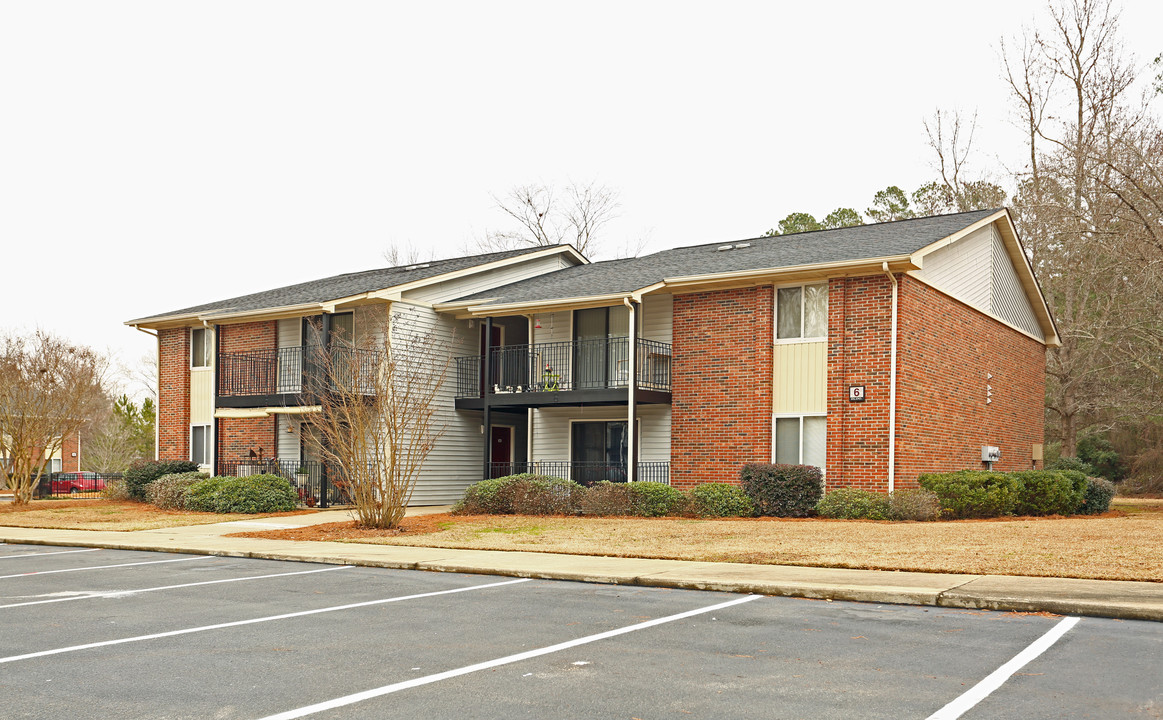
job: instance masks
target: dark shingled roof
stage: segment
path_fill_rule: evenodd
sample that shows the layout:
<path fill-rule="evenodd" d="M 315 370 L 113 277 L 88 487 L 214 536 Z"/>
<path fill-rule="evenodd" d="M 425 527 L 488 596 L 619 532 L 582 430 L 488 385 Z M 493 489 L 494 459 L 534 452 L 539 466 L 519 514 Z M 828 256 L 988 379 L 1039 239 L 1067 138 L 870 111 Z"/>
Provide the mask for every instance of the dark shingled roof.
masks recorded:
<path fill-rule="evenodd" d="M 192 315 L 215 315 L 260 310 L 311 303 L 321 303 L 362 293 L 377 291 L 501 260 L 547 249 L 546 247 L 525 248 L 443 260 L 423 261 L 405 266 L 392 267 L 339 275 L 176 310 L 130 321 L 130 324 L 145 323 L 175 316 Z"/>
<path fill-rule="evenodd" d="M 840 262 L 910 254 L 999 211 L 995 209 L 976 211 L 772 237 L 755 238 L 672 249 L 641 257 L 599 262 L 568 268 L 465 296 L 454 302 L 480 300 L 483 304 L 536 302 L 558 299 L 633 292 L 661 281 L 665 278 Z M 720 251 L 720 247 L 748 243 L 749 247 Z"/>

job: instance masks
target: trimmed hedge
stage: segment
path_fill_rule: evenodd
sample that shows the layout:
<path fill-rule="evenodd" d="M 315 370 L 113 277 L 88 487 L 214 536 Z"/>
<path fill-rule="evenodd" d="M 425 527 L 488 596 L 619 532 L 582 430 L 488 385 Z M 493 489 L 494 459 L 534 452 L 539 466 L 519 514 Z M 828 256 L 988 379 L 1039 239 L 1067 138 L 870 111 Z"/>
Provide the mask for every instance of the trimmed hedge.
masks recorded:
<path fill-rule="evenodd" d="M 187 497 L 190 487 L 200 480 L 209 479 L 209 474 L 198 472 L 188 472 L 162 476 L 145 486 L 145 494 L 147 502 L 161 509 L 185 509 Z"/>
<path fill-rule="evenodd" d="M 934 521 L 940 517 L 941 505 L 937 494 L 931 491 L 923 489 L 911 489 L 909 490 L 898 490 L 891 493 L 889 497 L 889 509 L 891 519 L 901 521 Z"/>
<path fill-rule="evenodd" d="M 265 513 L 290 511 L 296 509 L 298 499 L 296 491 L 287 479 L 277 475 L 254 475 L 245 477 L 213 477 L 198 481 L 189 487 L 186 500 L 187 510 L 222 513 Z"/>
<path fill-rule="evenodd" d="M 891 518 L 890 499 L 888 494 L 846 487 L 841 487 L 826 493 L 816 507 L 816 512 L 822 517 L 834 519 L 854 519 L 887 520 Z"/>
<path fill-rule="evenodd" d="M 140 460 L 134 462 L 123 474 L 123 479 L 125 490 L 131 499 L 142 501 L 146 500 L 146 486 L 150 483 L 165 475 L 193 472 L 199 469 L 198 464 L 191 461 L 148 461 Z"/>
<path fill-rule="evenodd" d="M 1102 478 L 1088 477 L 1086 481 L 1086 488 L 1084 492 L 1084 499 L 1077 511 L 1082 514 L 1099 514 L 1108 511 L 1116 491 L 1114 484 L 1110 481 Z"/>
<path fill-rule="evenodd" d="M 992 471 L 977 471 L 964 470 L 948 473 L 931 473 L 921 474 L 918 481 L 922 488 L 936 493 L 941 504 L 943 516 L 955 519 L 995 517 L 1012 514 L 1019 494 L 1019 480 L 1010 474 Z"/>
<path fill-rule="evenodd" d="M 1007 473 L 1018 481 L 1018 493 L 1012 512 L 1016 515 L 1040 516 L 1045 515 L 1070 515 L 1076 513 L 1084 501 L 1087 486 L 1085 474 L 1071 470 L 1057 471 L 1035 470 Z"/>
<path fill-rule="evenodd" d="M 725 483 L 702 483 L 689 490 L 690 506 L 691 512 L 700 517 L 750 517 L 755 515 L 755 508 L 752 502 L 742 488 L 736 485 Z"/>
<path fill-rule="evenodd" d="M 649 517 L 657 517 L 681 513 L 689 501 L 689 496 L 679 489 L 663 483 L 643 481 L 625 484 L 628 490 L 630 501 L 629 513 L 636 516 Z"/>
<path fill-rule="evenodd" d="M 818 467 L 806 465 L 789 465 L 758 463 L 745 464 L 741 471 L 742 488 L 759 515 L 783 517 L 806 517 L 812 514 L 823 495 L 823 480 L 821 471 Z"/>
<path fill-rule="evenodd" d="M 629 484 L 606 481 L 602 481 L 593 484 L 578 495 L 577 503 L 579 511 L 584 515 L 595 516 L 621 516 L 630 515 L 632 499 Z"/>
<path fill-rule="evenodd" d="M 468 487 L 464 497 L 453 509 L 453 513 L 472 514 L 525 514 L 534 515 L 575 514 L 586 489 L 577 483 L 556 477 L 532 474 L 518 474 L 500 478 L 480 481 Z"/>
<path fill-rule="evenodd" d="M 1045 469 L 1051 471 L 1075 471 L 1080 472 L 1087 476 L 1092 476 L 1096 475 L 1094 467 L 1088 463 L 1076 457 L 1069 457 L 1061 456 L 1050 463 L 1046 465 Z"/>

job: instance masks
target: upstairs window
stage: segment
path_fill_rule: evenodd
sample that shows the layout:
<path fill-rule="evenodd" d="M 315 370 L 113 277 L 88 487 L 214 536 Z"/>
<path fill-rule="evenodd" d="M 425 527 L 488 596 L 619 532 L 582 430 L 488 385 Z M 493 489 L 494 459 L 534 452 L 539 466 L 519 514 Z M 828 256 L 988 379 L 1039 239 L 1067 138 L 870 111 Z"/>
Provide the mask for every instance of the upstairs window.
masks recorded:
<path fill-rule="evenodd" d="M 776 340 L 822 339 L 827 337 L 828 317 L 828 288 L 827 283 L 777 288 L 776 297 Z"/>
<path fill-rule="evenodd" d="M 191 330 L 191 367 L 197 368 L 204 367 L 209 367 L 211 364 L 211 343 L 206 328 L 196 328 Z"/>

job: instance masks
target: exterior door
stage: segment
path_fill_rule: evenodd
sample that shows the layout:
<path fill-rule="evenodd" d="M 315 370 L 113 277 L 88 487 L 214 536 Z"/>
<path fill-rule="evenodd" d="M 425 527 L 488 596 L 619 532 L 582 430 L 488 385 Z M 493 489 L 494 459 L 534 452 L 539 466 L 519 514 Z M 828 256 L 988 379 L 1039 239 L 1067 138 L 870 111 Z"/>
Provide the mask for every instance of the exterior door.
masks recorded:
<path fill-rule="evenodd" d="M 582 484 L 590 484 L 601 481 L 623 482 L 627 480 L 627 443 L 628 437 L 626 421 L 598 421 L 596 422 L 575 422 L 572 426 L 571 451 L 571 461 L 573 466 L 572 479 Z"/>
<path fill-rule="evenodd" d="M 629 320 L 628 309 L 623 306 L 594 308 L 575 311 L 573 334 L 574 346 L 573 389 L 600 389 L 610 387 L 624 386 L 628 380 L 628 350 Z"/>
<path fill-rule="evenodd" d="M 491 450 L 490 454 L 491 466 L 490 478 L 501 477 L 511 474 L 513 459 L 513 428 L 506 426 L 492 426 L 491 431 Z"/>

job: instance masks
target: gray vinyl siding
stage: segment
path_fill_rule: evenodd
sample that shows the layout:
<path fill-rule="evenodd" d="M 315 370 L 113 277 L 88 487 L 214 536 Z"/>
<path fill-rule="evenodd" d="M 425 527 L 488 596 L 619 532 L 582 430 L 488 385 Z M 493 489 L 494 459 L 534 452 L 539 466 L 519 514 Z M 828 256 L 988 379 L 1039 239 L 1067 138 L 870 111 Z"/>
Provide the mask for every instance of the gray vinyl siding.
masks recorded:
<path fill-rule="evenodd" d="M 1041 328 L 1006 250 L 1005 245 L 998 234 L 994 232 L 992 251 L 993 256 L 992 273 L 992 306 L 993 313 L 1007 322 L 1041 339 L 1045 339 Z"/>
<path fill-rule="evenodd" d="M 461 498 L 466 487 L 481 478 L 482 462 L 484 449 L 480 413 L 455 410 L 455 363 L 450 361 L 446 378 L 436 399 L 435 411 L 432 421 L 435 427 L 443 432 L 423 464 L 414 489 L 411 505 L 432 505 L 453 503 Z M 407 316 L 408 322 L 431 333 L 436 343 L 449 358 L 471 353 L 471 344 L 466 339 L 474 336 L 466 321 L 458 321 L 447 315 L 439 315 L 429 308 L 394 302 L 392 309 L 393 328 L 402 316 Z"/>
<path fill-rule="evenodd" d="M 282 414 L 276 414 L 277 450 L 277 456 L 278 460 L 300 462 L 300 434 L 301 422 L 300 418 L 294 415 Z M 293 433 L 287 433 L 287 426 L 293 427 Z"/>
<path fill-rule="evenodd" d="M 547 461 L 570 461 L 570 420 L 625 420 L 627 411 L 624 406 L 588 407 L 540 408 L 533 410 L 533 459 Z M 671 411 L 670 405 L 639 405 L 638 412 L 640 431 L 640 462 L 670 461 Z"/>
<path fill-rule="evenodd" d="M 534 317 L 540 324 L 541 328 L 533 327 L 533 343 L 567 342 L 572 340 L 572 311 L 565 310 L 554 312 L 536 313 Z"/>
<path fill-rule="evenodd" d="M 925 256 L 922 269 L 916 273 L 920 278 L 955 298 L 1038 338 L 1044 340 L 1043 332 L 999 233 L 992 223 L 951 244 Z"/>
<path fill-rule="evenodd" d="M 403 294 L 404 299 L 418 302 L 437 303 L 471 295 L 571 266 L 573 263 L 560 253 L 548 256 L 526 260 L 514 264 L 461 277 L 408 291 Z"/>
<path fill-rule="evenodd" d="M 643 296 L 642 311 L 641 336 L 645 339 L 668 343 L 672 343 L 673 295 L 667 294 Z"/>
<path fill-rule="evenodd" d="M 984 312 L 990 312 L 991 278 L 991 268 L 993 257 L 993 230 L 992 225 L 976 231 L 952 244 L 931 253 L 924 258 L 923 269 L 920 273 L 921 277 L 950 295 Z"/>

